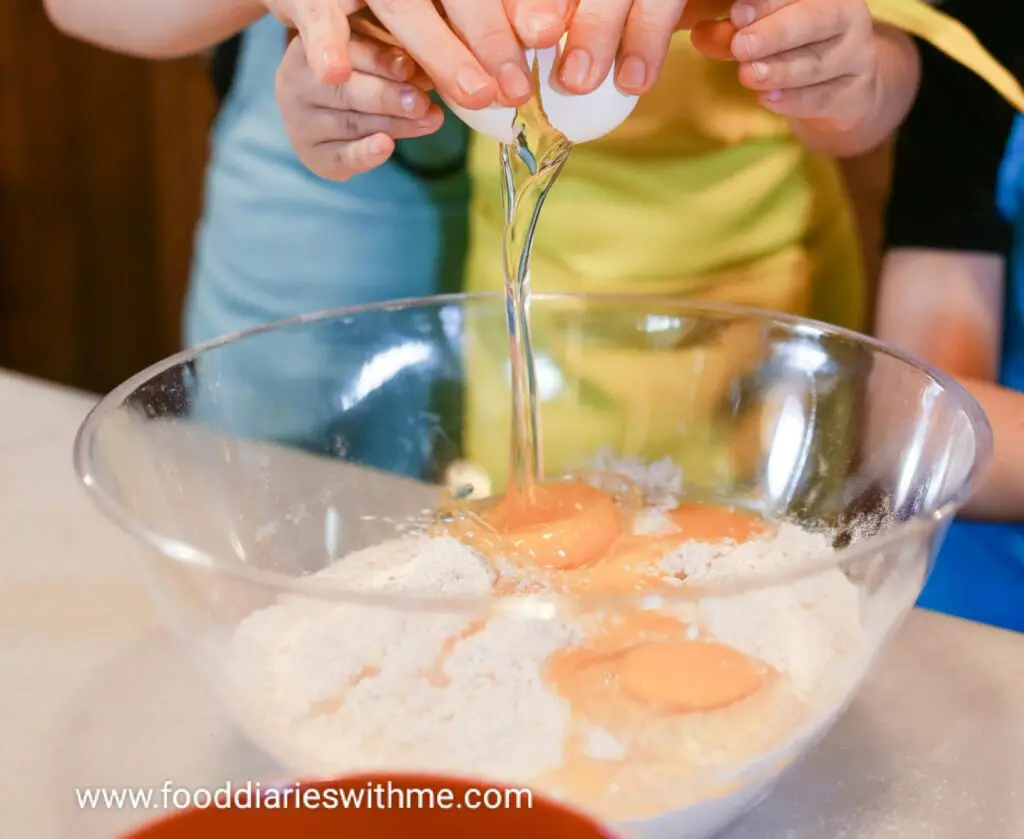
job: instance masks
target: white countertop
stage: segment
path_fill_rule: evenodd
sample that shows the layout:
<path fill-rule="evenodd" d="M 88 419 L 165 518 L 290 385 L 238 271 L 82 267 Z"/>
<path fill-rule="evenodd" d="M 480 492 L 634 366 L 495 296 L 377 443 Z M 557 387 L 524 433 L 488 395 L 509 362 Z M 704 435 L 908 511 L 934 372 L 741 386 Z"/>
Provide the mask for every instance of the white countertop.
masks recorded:
<path fill-rule="evenodd" d="M 168 779 L 178 786 L 212 788 L 231 780 L 272 777 L 275 767 L 236 731 L 168 637 L 161 631 L 127 560 L 126 539 L 95 511 L 71 472 L 71 445 L 75 430 L 94 400 L 81 394 L 0 372 L 0 717 L 6 726 L 0 750 L 0 836 L 16 839 L 110 839 L 147 816 L 139 811 L 81 811 L 74 790 L 81 787 L 159 787 Z M 831 736 L 784 780 L 778 791 L 725 839 L 1022 839 L 1024 831 L 1024 637 L 917 611 L 910 617 L 856 702 Z"/>

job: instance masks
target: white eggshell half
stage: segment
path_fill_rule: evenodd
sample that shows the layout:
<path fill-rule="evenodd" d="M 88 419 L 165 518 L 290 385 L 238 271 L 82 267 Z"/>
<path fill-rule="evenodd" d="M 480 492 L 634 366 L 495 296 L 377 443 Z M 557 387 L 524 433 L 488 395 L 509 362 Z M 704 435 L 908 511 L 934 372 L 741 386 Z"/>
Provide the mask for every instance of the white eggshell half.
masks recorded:
<path fill-rule="evenodd" d="M 468 126 L 476 131 L 502 143 L 513 144 L 516 140 L 514 125 L 516 114 L 516 109 L 495 104 L 479 110 L 471 110 L 458 106 L 442 96 L 443 100 L 449 109 Z M 528 67 L 532 67 L 535 59 L 535 53 L 532 49 L 524 53 Z"/>
<path fill-rule="evenodd" d="M 515 133 L 513 129 L 516 112 L 515 108 L 493 105 L 480 110 L 469 110 L 456 105 L 446 98 L 442 97 L 449 109 L 470 128 L 497 141 L 510 144 L 515 142 Z"/>
<path fill-rule="evenodd" d="M 558 56 L 558 46 L 537 51 L 541 101 L 549 123 L 573 143 L 583 143 L 603 137 L 621 125 L 634 110 L 638 97 L 621 93 L 614 84 L 614 67 L 599 87 L 589 94 L 576 95 L 565 92 L 558 83 L 554 70 Z"/>

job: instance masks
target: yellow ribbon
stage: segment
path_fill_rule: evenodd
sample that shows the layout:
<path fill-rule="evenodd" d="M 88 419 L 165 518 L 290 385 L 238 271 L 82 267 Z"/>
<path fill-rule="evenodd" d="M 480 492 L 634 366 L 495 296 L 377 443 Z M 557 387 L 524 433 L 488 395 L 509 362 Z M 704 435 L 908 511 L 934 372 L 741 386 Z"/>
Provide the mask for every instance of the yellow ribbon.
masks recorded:
<path fill-rule="evenodd" d="M 1019 111 L 1024 111 L 1024 90 L 1016 78 L 995 59 L 968 28 L 958 21 L 921 0 L 869 0 L 868 4 L 874 18 L 926 41 L 982 78 Z"/>

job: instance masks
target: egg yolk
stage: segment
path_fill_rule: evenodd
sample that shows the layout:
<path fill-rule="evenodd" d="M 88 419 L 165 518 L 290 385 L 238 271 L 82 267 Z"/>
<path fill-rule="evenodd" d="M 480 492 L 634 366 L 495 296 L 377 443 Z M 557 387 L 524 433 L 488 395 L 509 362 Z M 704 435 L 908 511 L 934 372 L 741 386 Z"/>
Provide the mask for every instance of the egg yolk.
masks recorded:
<path fill-rule="evenodd" d="M 691 714 L 721 709 L 750 696 L 761 688 L 766 670 L 762 665 L 735 649 L 715 641 L 690 639 L 685 622 L 661 613 L 631 610 L 621 613 L 582 645 L 555 653 L 549 660 L 546 675 L 562 694 L 585 714 L 614 725 L 635 712 L 637 705 L 661 715 Z"/>
<path fill-rule="evenodd" d="M 625 692 L 635 700 L 672 713 L 694 713 L 726 707 L 752 694 L 760 688 L 762 680 L 755 663 L 735 649 L 715 642 L 684 641 L 639 644 L 625 653 L 620 660 L 618 667 L 621 684 Z"/>
<path fill-rule="evenodd" d="M 749 511 L 698 503 L 684 503 L 665 513 L 671 529 L 652 533 L 634 533 L 634 518 L 642 506 L 576 479 L 513 488 L 500 498 L 474 502 L 449 518 L 445 531 L 493 558 L 501 557 L 542 570 L 543 585 L 568 593 L 626 593 L 666 585 L 660 561 L 685 542 L 719 543 L 729 541 L 737 544 L 768 535 L 771 525 Z M 615 621 L 601 628 L 584 646 L 557 652 L 549 661 L 547 676 L 584 716 L 608 717 L 609 722 L 644 709 L 665 715 L 698 713 L 728 707 L 761 689 L 765 668 L 735 649 L 711 640 L 691 640 L 685 623 L 661 613 L 631 610 L 618 613 Z"/>
<path fill-rule="evenodd" d="M 697 503 L 683 503 L 668 513 L 668 517 L 680 531 L 683 541 L 718 542 L 729 540 L 742 543 L 767 533 L 768 525 L 763 519 L 748 511 Z"/>
<path fill-rule="evenodd" d="M 569 481 L 533 485 L 512 490 L 481 516 L 484 522 L 504 537 L 510 548 L 540 567 L 556 569 L 572 569 L 591 565 L 605 554 L 619 535 L 621 528 L 617 509 L 613 497 L 581 481 Z"/>

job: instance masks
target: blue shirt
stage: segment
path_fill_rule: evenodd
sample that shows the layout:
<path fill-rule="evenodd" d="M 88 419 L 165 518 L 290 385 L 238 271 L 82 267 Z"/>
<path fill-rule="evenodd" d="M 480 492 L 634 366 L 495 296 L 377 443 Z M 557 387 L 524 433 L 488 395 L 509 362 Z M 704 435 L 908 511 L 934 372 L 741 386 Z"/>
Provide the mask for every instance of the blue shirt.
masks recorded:
<path fill-rule="evenodd" d="M 431 137 L 400 142 L 403 159 L 447 175 L 427 178 L 409 164 L 395 160 L 344 183 L 323 180 L 305 167 L 291 147 L 275 96 L 275 76 L 286 46 L 286 29 L 267 15 L 243 34 L 231 83 L 214 127 L 185 314 L 185 339 L 189 345 L 303 313 L 439 293 L 460 286 L 465 252 L 469 196 L 468 175 L 458 161 L 464 158 L 469 130 L 449 113 L 441 131 Z M 343 440 L 350 459 L 418 475 L 429 427 L 408 427 L 431 404 L 430 379 L 411 369 L 401 385 L 394 383 L 360 413 L 340 410 L 341 394 L 382 337 L 327 325 L 239 342 L 203 358 L 206 378 L 194 387 L 194 415 L 238 435 L 276 440 L 326 451 L 332 440 Z"/>
<path fill-rule="evenodd" d="M 938 555 L 934 569 L 919 602 L 922 607 L 1024 633 L 1024 514 L 1022 510 L 1022 522 L 1003 524 L 955 521 Z M 1024 118 L 1017 117 L 999 172 L 996 199 L 1000 212 L 1012 224 L 1013 240 L 1008 267 L 1004 314 L 1004 343 L 999 383 L 1006 387 L 1024 392 Z"/>
<path fill-rule="evenodd" d="M 896 137 L 891 195 L 886 220 L 886 247 L 989 253 L 1007 257 L 1002 360 L 998 380 L 1003 386 L 1024 392 L 1024 125 L 1010 105 L 978 76 L 927 43 L 918 41 L 921 58 L 921 84 L 915 103 Z M 1000 524 L 954 521 L 949 530 L 919 604 L 940 612 L 1024 632 L 1024 509 L 1019 522 Z M 944 0 L 942 9 L 969 27 L 993 56 L 1019 78 L 1024 78 L 1024 3 L 1010 1 Z"/>

